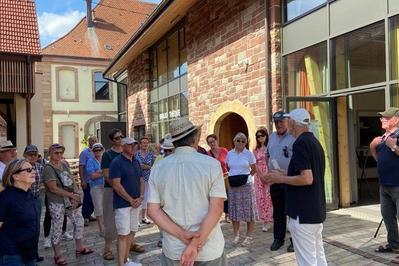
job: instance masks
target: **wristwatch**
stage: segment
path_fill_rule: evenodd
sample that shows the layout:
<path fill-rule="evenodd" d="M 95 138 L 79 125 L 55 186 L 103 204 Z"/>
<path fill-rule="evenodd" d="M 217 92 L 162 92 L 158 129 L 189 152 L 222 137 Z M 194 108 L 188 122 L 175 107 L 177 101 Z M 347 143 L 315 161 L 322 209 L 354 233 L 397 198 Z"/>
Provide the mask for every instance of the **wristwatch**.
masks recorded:
<path fill-rule="evenodd" d="M 391 149 L 392 152 L 396 152 L 396 150 L 398 146 L 395 144 Z"/>

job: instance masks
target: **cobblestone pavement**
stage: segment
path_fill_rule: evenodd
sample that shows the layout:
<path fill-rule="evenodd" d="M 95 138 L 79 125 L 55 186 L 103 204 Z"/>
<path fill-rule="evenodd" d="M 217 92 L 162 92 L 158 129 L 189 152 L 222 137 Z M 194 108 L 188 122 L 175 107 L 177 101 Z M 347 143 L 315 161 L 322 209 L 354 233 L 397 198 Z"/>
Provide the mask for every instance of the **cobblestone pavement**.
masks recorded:
<path fill-rule="evenodd" d="M 386 240 L 386 232 L 383 225 L 376 239 L 372 238 L 379 223 L 378 204 L 371 208 L 352 208 L 339 210 L 328 213 L 323 232 L 326 255 L 329 265 L 394 265 L 396 254 L 376 254 L 373 250 Z M 232 225 L 223 223 L 222 226 L 226 242 L 225 250 L 230 265 L 295 265 L 295 253 L 285 253 L 289 240 L 279 251 L 271 252 L 269 247 L 273 240 L 272 232 L 261 232 L 261 222 L 256 225 L 253 244 L 249 247 L 232 246 L 231 241 L 233 240 Z M 85 227 L 85 244 L 96 251 L 95 253 L 75 258 L 75 249 L 73 241 L 63 243 L 62 247 L 65 253 L 68 265 L 117 265 L 116 261 L 106 262 L 102 258 L 103 239 L 98 235 L 96 223 L 91 221 L 89 227 Z M 131 253 L 131 259 L 144 265 L 159 265 L 159 257 L 161 250 L 157 245 L 159 234 L 156 226 L 149 226 L 141 229 L 137 236 L 137 242 L 145 246 L 146 252 L 142 254 Z M 40 254 L 46 258 L 39 266 L 54 265 L 52 259 L 52 250 L 41 248 Z M 244 223 L 242 224 L 241 235 L 245 233 Z M 39 244 L 42 248 L 42 238 Z M 112 251 L 116 254 L 116 250 Z"/>

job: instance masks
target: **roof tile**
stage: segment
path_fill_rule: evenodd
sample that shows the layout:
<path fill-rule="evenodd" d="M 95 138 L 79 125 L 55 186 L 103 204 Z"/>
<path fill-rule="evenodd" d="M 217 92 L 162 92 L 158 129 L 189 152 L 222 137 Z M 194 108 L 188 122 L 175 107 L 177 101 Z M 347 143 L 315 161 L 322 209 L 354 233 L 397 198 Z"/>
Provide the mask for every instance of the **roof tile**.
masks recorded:
<path fill-rule="evenodd" d="M 0 52 L 25 54 L 40 55 L 40 46 L 38 26 L 35 6 L 35 2 L 32 0 L 0 0 Z"/>
<path fill-rule="evenodd" d="M 85 17 L 67 34 L 49 45 L 43 49 L 43 54 L 48 55 L 73 56 L 82 57 L 112 59 L 122 47 L 133 33 L 140 27 L 142 23 L 155 8 L 156 4 L 147 3 L 136 0 L 101 0 L 97 6 L 93 10 L 94 15 L 93 19 L 94 23 L 94 28 L 88 29 Z"/>

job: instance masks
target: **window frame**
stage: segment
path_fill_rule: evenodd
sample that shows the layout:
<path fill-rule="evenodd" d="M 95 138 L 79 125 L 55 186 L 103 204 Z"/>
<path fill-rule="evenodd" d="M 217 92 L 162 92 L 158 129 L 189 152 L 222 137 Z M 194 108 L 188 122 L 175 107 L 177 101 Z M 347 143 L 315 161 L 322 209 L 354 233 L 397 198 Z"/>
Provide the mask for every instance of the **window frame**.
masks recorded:
<path fill-rule="evenodd" d="M 79 86 L 78 77 L 79 77 L 78 73 L 78 69 L 74 67 L 68 66 L 59 66 L 55 68 L 56 76 L 56 101 L 59 102 L 79 102 Z M 64 70 L 71 71 L 74 73 L 75 89 L 75 97 L 72 99 L 66 99 L 61 97 L 60 90 L 60 72 Z"/>
<path fill-rule="evenodd" d="M 101 103 L 108 102 L 106 103 L 113 102 L 113 87 L 111 82 L 107 80 L 103 79 L 108 83 L 109 96 L 109 99 L 96 99 L 96 83 L 95 74 L 100 72 L 103 77 L 103 69 L 94 69 L 91 71 L 92 85 L 92 102 L 94 103 L 99 102 Z"/>

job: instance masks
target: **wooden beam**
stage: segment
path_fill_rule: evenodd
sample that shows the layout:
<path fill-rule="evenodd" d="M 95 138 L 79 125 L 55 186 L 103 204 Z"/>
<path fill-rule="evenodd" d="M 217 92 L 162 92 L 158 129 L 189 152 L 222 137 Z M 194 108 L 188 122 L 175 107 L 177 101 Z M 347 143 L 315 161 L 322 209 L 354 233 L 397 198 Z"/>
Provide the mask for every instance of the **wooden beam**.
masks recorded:
<path fill-rule="evenodd" d="M 338 143 L 339 177 L 339 188 L 340 192 L 339 199 L 341 207 L 349 207 L 351 200 L 351 187 L 350 176 L 349 153 L 349 141 L 348 130 L 347 107 L 347 96 L 337 97 L 337 114 L 338 136 Z"/>

